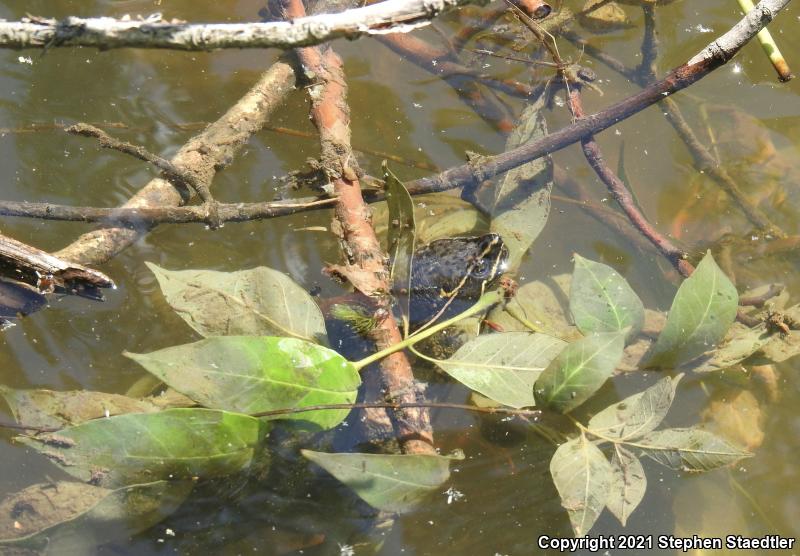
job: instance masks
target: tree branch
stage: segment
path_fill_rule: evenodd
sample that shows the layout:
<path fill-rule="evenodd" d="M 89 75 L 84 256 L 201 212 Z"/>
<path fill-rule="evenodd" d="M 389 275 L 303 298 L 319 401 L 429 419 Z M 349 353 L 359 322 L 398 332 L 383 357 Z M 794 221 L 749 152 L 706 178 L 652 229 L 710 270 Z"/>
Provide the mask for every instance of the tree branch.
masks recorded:
<path fill-rule="evenodd" d="M 362 196 L 358 176 L 351 166 L 354 162 L 350 142 L 349 107 L 346 100 L 347 90 L 341 59 L 330 47 L 307 47 L 296 50 L 303 68 L 309 75 L 313 74 L 315 83 L 308 90 L 312 101 L 311 118 L 320 133 L 322 152 L 321 158 L 338 198 L 335 208 L 335 225 L 345 257 L 345 270 L 354 269 L 346 274 L 355 288 L 376 301 L 377 309 L 383 309 L 386 315 L 369 334 L 379 352 L 403 340 L 385 293 L 391 291 L 391 280 L 386 263 L 388 257 L 383 253 L 371 222 L 370 211 Z M 417 392 L 411 367 L 405 353 L 399 351 L 382 359 L 377 377 L 365 368 L 365 386 L 373 377 L 379 380 L 382 393 L 394 403 L 418 403 Z M 408 408 L 392 412 L 392 426 L 405 453 L 434 453 L 433 436 L 428 413 L 424 408 Z M 303 16 L 304 10 L 301 0 L 285 0 L 284 6 L 289 17 Z"/>
<path fill-rule="evenodd" d="M 353 39 L 367 34 L 404 33 L 428 24 L 430 20 L 446 9 L 468 3 L 467 0 L 386 0 L 379 3 L 334 14 L 321 14 L 293 19 L 289 21 L 225 24 L 192 24 L 175 21 L 164 21 L 157 15 L 141 20 L 120 20 L 108 17 L 88 18 L 71 17 L 61 20 L 31 17 L 15 22 L 0 21 L 0 48 L 16 49 L 84 46 L 105 49 L 129 47 L 170 49 L 197 51 L 226 48 L 265 48 L 274 47 L 286 49 L 317 44 L 339 38 Z"/>

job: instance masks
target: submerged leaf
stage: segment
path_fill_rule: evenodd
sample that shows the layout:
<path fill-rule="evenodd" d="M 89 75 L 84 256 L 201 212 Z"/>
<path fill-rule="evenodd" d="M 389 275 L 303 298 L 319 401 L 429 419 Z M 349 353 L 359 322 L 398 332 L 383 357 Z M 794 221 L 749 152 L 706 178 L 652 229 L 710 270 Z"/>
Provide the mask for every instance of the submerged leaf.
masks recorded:
<path fill-rule="evenodd" d="M 683 364 L 682 368 L 698 373 L 718 371 L 729 368 L 745 360 L 767 344 L 772 338 L 764 325 L 751 328 L 736 321 L 730 328 L 726 337 L 720 345 L 696 358 Z"/>
<path fill-rule="evenodd" d="M 437 365 L 454 378 L 474 390 L 498 402 L 516 408 L 534 405 L 533 386 L 536 380 L 544 369 L 566 344 L 561 340 L 542 334 L 522 332 L 510 332 L 505 333 L 481 335 L 460 347 L 450 359 L 437 361 Z"/>
<path fill-rule="evenodd" d="M 762 445 L 765 435 L 764 427 L 766 419 L 766 415 L 755 395 L 748 390 L 729 388 L 730 389 L 717 390 L 702 413 L 703 428 L 734 442 L 750 451 L 757 449 Z"/>
<path fill-rule="evenodd" d="M 193 408 L 189 409 L 173 409 L 151 414 L 130 414 L 95 420 L 61 430 L 57 433 L 16 438 L 20 441 L 36 449 L 68 473 L 96 485 L 108 487 L 136 484 L 144 481 L 189 479 L 195 477 L 207 478 L 224 476 L 243 470 L 250 465 L 256 447 L 268 429 L 268 424 L 246 415 L 206 409 Z"/>
<path fill-rule="evenodd" d="M 788 320 L 789 333 L 785 334 L 778 332 L 772 334 L 767 342 L 760 349 L 755 355 L 754 359 L 747 362 L 757 364 L 780 363 L 800 354 L 800 330 L 796 330 L 800 327 L 800 305 L 795 305 L 781 312 L 785 322 Z"/>
<path fill-rule="evenodd" d="M 463 200 L 452 192 L 439 192 L 413 196 L 416 230 L 415 239 L 417 244 L 422 245 L 429 243 L 437 239 L 461 236 L 472 236 L 486 234 L 489 230 L 489 223 L 486 217 L 472 204 Z M 376 233 L 382 240 L 387 236 L 388 228 L 388 209 L 385 201 L 371 205 Z"/>
<path fill-rule="evenodd" d="M 567 510 L 575 536 L 580 537 L 589 532 L 608 501 L 612 480 L 612 468 L 602 452 L 583 435 L 560 445 L 553 456 L 550 465 L 551 474 L 562 502 L 562 506 Z"/>
<path fill-rule="evenodd" d="M 454 459 L 463 459 L 463 456 L 368 454 L 356 453 L 327 453 L 301 450 L 305 457 L 320 466 L 349 487 L 361 498 L 375 508 L 385 511 L 399 513 L 407 512 L 417 506 L 429 492 L 436 489 L 449 479 L 449 463 Z"/>
<path fill-rule="evenodd" d="M 509 270 L 513 272 L 517 269 L 523 256 L 527 252 L 546 224 L 550 209 L 550 195 L 553 185 L 552 162 L 549 156 L 544 156 L 524 164 L 507 172 L 496 191 L 494 202 L 490 231 L 500 234 L 509 250 Z M 541 95 L 539 99 L 529 104 L 523 111 L 516 126 L 509 136 L 506 145 L 506 150 L 510 150 L 530 141 L 541 138 L 547 134 L 547 125 L 542 113 L 545 95 Z"/>
<path fill-rule="evenodd" d="M 675 389 L 683 375 L 679 375 L 673 378 L 666 376 L 650 387 L 602 410 L 591 419 L 588 426 L 591 432 L 607 437 L 628 440 L 641 436 L 655 429 L 663 420 L 670 408 L 675 395 Z"/>
<path fill-rule="evenodd" d="M 643 304 L 626 280 L 612 268 L 604 264 L 587 259 L 575 254 L 575 265 L 570 292 L 570 309 L 575 323 L 582 333 L 587 335 L 592 332 L 616 332 L 630 327 L 628 340 L 639 334 L 644 324 L 645 316 Z"/>
<path fill-rule="evenodd" d="M 594 394 L 612 374 L 623 353 L 625 332 L 616 333 L 598 333 L 569 344 L 550 364 L 537 380 L 534 389 L 534 393 L 537 405 L 550 408 L 562 413 L 568 412 L 581 404 Z"/>
<path fill-rule="evenodd" d="M 335 351 L 315 344 L 292 338 L 240 336 L 211 337 L 197 342 L 167 348 L 146 354 L 124 353 L 168 385 L 206 407 L 250 414 L 284 408 L 295 408 L 321 404 L 354 403 L 360 382 L 360 376 L 354 366 Z M 281 418 L 311 421 L 324 428 L 333 427 L 346 417 L 348 410 L 321 410 L 288 415 Z"/>
<path fill-rule="evenodd" d="M 611 463 L 612 472 L 611 485 L 607 505 L 609 509 L 625 527 L 628 518 L 641 502 L 644 496 L 647 486 L 647 481 L 640 459 L 621 445 L 615 443 Z"/>
<path fill-rule="evenodd" d="M 672 368 L 693 359 L 716 346 L 722 340 L 735 319 L 738 301 L 738 295 L 735 287 L 719 268 L 709 252 L 699 264 L 693 274 L 682 283 L 673 301 L 665 327 L 659 336 L 645 364 L 650 367 Z"/>
<path fill-rule="evenodd" d="M 569 290 L 571 277 L 567 274 L 563 274 L 541 281 L 531 282 L 520 287 L 515 296 L 504 306 L 498 306 L 489 313 L 488 320 L 500 326 L 506 331 L 527 331 L 540 332 L 567 340 L 578 339 L 582 337 L 580 333 L 567 319 Z"/>
<path fill-rule="evenodd" d="M 136 399 L 121 395 L 90 391 L 55 391 L 43 389 L 14 389 L 0 386 L 0 392 L 9 406 L 17 422 L 33 427 L 54 428 L 77 424 L 93 419 L 127 413 L 150 413 L 163 410 L 164 406 L 155 402 L 155 398 Z"/>
<path fill-rule="evenodd" d="M 587 0 L 583 8 L 579 13 L 578 20 L 584 28 L 595 33 L 606 33 L 628 28 L 632 26 L 631 22 L 624 10 L 615 2 L 602 2 L 602 0 Z M 595 4 L 603 4 L 596 9 L 592 9 Z"/>
<path fill-rule="evenodd" d="M 167 302 L 190 327 L 203 336 L 264 335 L 289 336 L 326 344 L 326 333 L 323 315 L 311 296 L 288 276 L 278 271 L 265 267 L 261 267 L 233 272 L 224 272 L 205 270 L 170 271 L 148 262 L 148 267 L 155 275 Z"/>
<path fill-rule="evenodd" d="M 415 245 L 416 229 L 413 200 L 403 184 L 388 168 L 384 161 L 383 170 L 386 186 L 386 196 L 389 214 L 388 237 L 388 251 L 392 264 L 390 273 L 394 290 L 403 318 L 405 332 L 407 336 L 410 316 L 410 282 L 412 274 L 413 256 Z"/>
<path fill-rule="evenodd" d="M 36 548 L 47 547 L 60 554 L 84 554 L 93 552 L 95 546 L 113 541 L 121 541 L 156 524 L 174 511 L 190 493 L 194 485 L 192 481 L 161 481 L 124 487 L 114 490 L 76 482 L 60 481 L 34 485 L 7 497 L 0 504 L 0 545 Z"/>
<path fill-rule="evenodd" d="M 637 440 L 635 445 L 647 455 L 659 463 L 673 469 L 692 472 L 706 471 L 731 464 L 743 458 L 752 456 L 752 454 L 735 447 L 725 440 L 707 431 L 695 428 L 681 428 L 654 431 Z"/>

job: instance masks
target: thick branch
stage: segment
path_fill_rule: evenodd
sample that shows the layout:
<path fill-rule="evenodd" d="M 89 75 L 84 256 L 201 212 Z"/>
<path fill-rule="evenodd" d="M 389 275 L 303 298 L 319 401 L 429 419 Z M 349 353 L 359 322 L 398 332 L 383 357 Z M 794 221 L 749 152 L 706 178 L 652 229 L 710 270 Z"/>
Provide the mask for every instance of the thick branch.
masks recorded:
<path fill-rule="evenodd" d="M 315 83 L 309 91 L 312 100 L 311 117 L 320 134 L 322 158 L 338 199 L 335 208 L 335 223 L 346 259 L 344 269 L 353 269 L 347 276 L 357 289 L 375 300 L 387 314 L 369 334 L 379 351 L 403 341 L 385 293 L 391 290 L 391 281 L 386 264 L 387 256 L 383 253 L 371 222 L 370 211 L 362 196 L 358 178 L 351 166 L 354 161 L 350 144 L 349 108 L 346 100 L 347 90 L 341 59 L 331 48 L 307 47 L 298 50 L 297 54 L 306 72 L 313 72 Z M 435 453 L 428 412 L 423 408 L 414 409 L 410 407 L 393 412 L 393 425 L 405 453 Z M 409 361 L 403 352 L 395 352 L 380 361 L 379 379 L 387 397 L 394 403 L 411 404 L 418 402 L 414 379 Z M 304 9 L 300 0 L 290 0 L 284 3 L 289 17 L 303 15 Z"/>
<path fill-rule="evenodd" d="M 119 20 L 107 17 L 91 18 L 69 17 L 61 21 L 41 18 L 29 18 L 15 22 L 0 22 L 0 48 L 35 48 L 65 46 L 80 46 L 107 49 L 128 47 L 172 49 L 194 51 L 227 48 L 288 48 L 318 44 L 338 38 L 354 39 L 361 35 L 406 32 L 428 24 L 430 20 L 446 9 L 467 3 L 466 0 L 388 0 L 379 3 L 334 14 L 322 14 L 275 22 L 224 24 L 193 24 L 165 21 L 156 16 L 141 20 Z"/>

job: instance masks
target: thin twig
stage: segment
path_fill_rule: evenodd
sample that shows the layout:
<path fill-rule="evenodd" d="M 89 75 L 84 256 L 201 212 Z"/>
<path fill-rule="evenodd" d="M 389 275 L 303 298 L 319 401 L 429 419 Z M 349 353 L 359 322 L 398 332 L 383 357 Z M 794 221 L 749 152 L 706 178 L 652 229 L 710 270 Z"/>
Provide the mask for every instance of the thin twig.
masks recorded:
<path fill-rule="evenodd" d="M 687 255 L 653 227 L 637 207 L 632 195 L 626 186 L 608 166 L 603 158 L 600 148 L 593 136 L 588 136 L 581 140 L 582 148 L 587 161 L 618 203 L 630 221 L 647 239 L 653 243 L 662 255 L 666 257 L 684 277 L 688 277 L 694 271 L 694 267 L 687 261 Z M 582 105 L 579 86 L 574 86 L 569 94 L 569 105 L 575 118 L 579 121 L 586 117 Z"/>
<path fill-rule="evenodd" d="M 84 222 L 99 222 L 107 225 L 124 226 L 136 229 L 163 224 L 208 223 L 208 212 L 205 206 L 194 206 L 151 208 L 110 208 L 70 206 L 56 204 L 9 201 L 0 201 L 0 216 L 35 218 L 46 220 Z M 336 197 L 330 197 L 256 203 L 217 203 L 217 223 L 222 224 L 232 222 L 244 222 L 288 215 L 319 208 L 330 208 L 336 201 Z"/>
<path fill-rule="evenodd" d="M 504 414 L 529 417 L 537 417 L 541 415 L 541 410 L 516 409 L 505 407 L 481 407 L 472 405 L 444 402 L 404 402 L 400 403 L 388 402 L 377 402 L 373 403 L 337 404 L 325 404 L 295 408 L 286 408 L 250 414 L 251 417 L 269 417 L 301 413 L 310 411 L 347 409 L 351 410 L 366 409 L 392 409 L 397 410 L 409 408 L 431 408 L 452 409 L 491 414 Z"/>
<path fill-rule="evenodd" d="M 97 139 L 102 148 L 115 150 L 151 164 L 163 171 L 167 177 L 181 185 L 191 187 L 204 202 L 212 202 L 213 199 L 207 185 L 199 182 L 191 173 L 178 167 L 170 161 L 150 152 L 144 146 L 136 145 L 116 139 L 97 127 L 84 123 L 78 123 L 64 129 L 66 133 Z"/>
<path fill-rule="evenodd" d="M 209 186 L 217 172 L 232 162 L 239 149 L 262 127 L 273 112 L 294 87 L 296 74 L 290 65 L 278 61 L 262 75 L 254 86 L 245 94 L 222 116 L 184 144 L 171 160 L 179 168 L 189 168 Z M 132 244 L 150 229 L 139 227 L 133 229 L 127 226 L 107 227 L 84 234 L 54 255 L 87 265 L 101 264 Z M 176 207 L 185 203 L 188 199 L 170 183 L 160 178 L 152 180 L 125 203 L 124 207 L 131 209 Z"/>
<path fill-rule="evenodd" d="M 65 129 L 66 133 L 97 139 L 102 148 L 115 150 L 151 164 L 162 170 L 167 178 L 177 186 L 189 187 L 201 198 L 205 205 L 207 222 L 212 229 L 220 228 L 221 223 L 216 202 L 211 195 L 208 185 L 199 180 L 187 170 L 183 170 L 168 160 L 149 151 L 141 145 L 136 145 L 116 139 L 97 127 L 84 123 L 77 123 Z"/>
<path fill-rule="evenodd" d="M 642 76 L 642 80 L 646 82 L 651 82 L 657 78 L 658 41 L 655 17 L 655 6 L 642 3 L 645 24 L 641 48 L 642 58 L 640 65 L 637 69 L 637 73 Z"/>

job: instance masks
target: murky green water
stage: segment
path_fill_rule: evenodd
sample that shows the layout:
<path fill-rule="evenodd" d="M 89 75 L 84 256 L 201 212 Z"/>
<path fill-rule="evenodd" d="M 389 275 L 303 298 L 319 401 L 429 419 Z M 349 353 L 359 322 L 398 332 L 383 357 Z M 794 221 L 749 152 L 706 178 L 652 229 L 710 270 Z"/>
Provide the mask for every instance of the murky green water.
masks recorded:
<path fill-rule="evenodd" d="M 342 545 L 383 540 L 382 554 L 532 554 L 538 535 L 570 536 L 570 527 L 547 471 L 553 445 L 523 428 L 449 411 L 432 412 L 440 450 L 464 449 L 468 459 L 456 465 L 449 486 L 464 495 L 457 500 L 443 490 L 420 509 L 377 534 L 360 503 L 332 479 L 291 498 L 287 486 L 235 493 L 229 501 L 200 494 L 156 528 L 101 552 L 105 554 L 211 554 L 338 554 Z M 294 229 L 329 225 L 330 215 L 322 210 L 290 218 L 226 226 L 215 233 L 200 225 L 162 226 L 101 268 L 120 285 L 103 304 L 63 298 L 0 336 L 0 383 L 16 388 L 87 389 L 122 393 L 143 374 L 121 351 L 146 352 L 197 338 L 166 305 L 145 260 L 171 269 L 198 268 L 233 270 L 265 265 L 287 272 L 306 288 L 321 287 L 325 296 L 341 291 L 319 272 L 323 263 L 339 259 L 331 233 Z M 116 135 L 168 156 L 193 134 L 182 125 L 213 121 L 241 96 L 278 55 L 271 51 L 192 53 L 123 50 L 55 49 L 48 52 L 0 52 L 0 128 L 23 128 L 32 124 L 121 122 L 128 128 L 113 130 Z M 754 456 L 734 469 L 687 477 L 645 461 L 649 485 L 645 500 L 624 529 L 606 512 L 591 533 L 799 535 L 800 494 L 797 489 L 799 437 L 797 362 L 780 366 L 780 399 L 763 410 L 765 440 Z M 800 79 L 782 86 L 758 46 L 749 45 L 734 61 L 676 98 L 701 136 L 714 129 L 721 156 L 749 194 L 764 199 L 763 209 L 791 235 L 800 231 L 798 184 Z M 466 107 L 447 85 L 373 41 L 337 42 L 349 79 L 354 145 L 446 168 L 463 162 L 465 149 L 491 154 L 502 150 L 505 139 Z M 707 178 L 697 176 L 687 151 L 655 107 L 604 132 L 598 139 L 613 167 L 624 145 L 625 169 L 644 211 L 662 232 L 675 234 L 694 255 L 723 233 L 750 238 L 750 225 Z M 0 136 L 0 180 L 3 199 L 105 206 L 120 204 L 154 175 L 149 167 L 54 129 L 33 132 L 9 131 Z M 677 286 L 663 276 L 669 265 L 651 250 L 639 250 L 572 204 L 555 200 L 548 225 L 522 266 L 521 282 L 572 271 L 572 252 L 616 266 L 651 308 L 667 309 Z M 271 200 L 279 184 L 275 178 L 299 167 L 318 151 L 315 141 L 263 131 L 250 142 L 232 166 L 217 176 L 212 189 L 221 201 Z M 6 1 L 0 9 L 0 17 L 133 14 L 155 12 L 192 21 L 255 20 L 260 2 L 128 2 Z M 658 11 L 663 70 L 681 63 L 740 17 L 733 0 L 679 2 Z M 0 493 L 6 494 L 60 473 L 45 460 L 10 441 L 11 433 L 1 430 Z M 776 281 L 785 283 L 794 297 L 800 295 L 796 252 L 790 248 L 774 256 L 734 262 L 739 290 Z M 87 229 L 85 225 L 3 219 L 2 232 L 50 251 L 60 248 Z M 683 382 L 667 422 L 672 426 L 692 425 L 721 384 L 692 377 Z M 636 89 L 618 75 L 585 55 L 580 61 L 596 70 L 606 95 L 584 94 L 587 112 L 598 110 Z M 555 162 L 589 190 L 597 203 L 613 205 L 575 146 L 554 155 Z M 641 17 L 631 8 L 634 27 L 593 43 L 628 63 L 637 62 Z M 790 62 L 800 65 L 799 8 L 793 4 L 771 27 Z M 653 374 L 620 377 L 602 390 L 586 411 L 598 409 L 653 382 Z M 294 93 L 270 124 L 311 131 L 304 92 Z M 462 387 L 437 385 L 432 394 L 462 403 L 469 395 Z M 486 72 L 520 72 L 502 60 L 487 60 Z M 367 172 L 378 176 L 380 157 L 365 155 L 360 161 Z M 570 121 L 564 109 L 557 109 L 548 122 L 553 130 Z M 426 175 L 422 170 L 395 165 L 401 179 Z M 754 237 L 733 247 L 735 255 L 763 243 Z M 576 59 L 580 54 L 563 43 L 563 53 Z M 515 113 L 523 107 L 521 100 L 507 99 Z M 32 57 L 32 64 L 18 62 L 19 55 Z M 367 546 L 356 546 L 356 554 L 369 553 Z M 455 28 L 455 17 L 441 26 Z M 435 32 L 422 33 L 435 43 Z"/>

